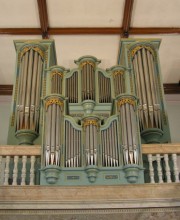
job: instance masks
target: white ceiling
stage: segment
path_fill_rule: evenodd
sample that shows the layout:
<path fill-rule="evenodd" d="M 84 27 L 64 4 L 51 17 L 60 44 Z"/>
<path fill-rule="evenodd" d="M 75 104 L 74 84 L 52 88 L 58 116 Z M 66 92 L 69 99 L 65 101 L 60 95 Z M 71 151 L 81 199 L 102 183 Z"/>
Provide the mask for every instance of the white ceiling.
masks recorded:
<path fill-rule="evenodd" d="M 47 0 L 49 23 L 49 27 L 121 27 L 122 23 L 125 0 L 59 0 Z M 83 55 L 93 55 L 102 60 L 100 67 L 105 68 L 110 67 L 116 64 L 117 59 L 120 36 L 116 35 L 56 35 L 49 37 L 55 40 L 57 54 L 58 64 L 68 68 L 77 67 L 72 61 Z M 135 0 L 133 11 L 131 26 L 136 27 L 180 27 L 180 0 Z M 37 0 L 30 0 L 26 1 L 22 0 L 18 0 L 14 1 L 10 0 L 0 0 L 0 28 L 11 27 L 11 28 L 28 27 L 36 28 L 41 26 L 40 25 L 38 14 Z M 129 36 L 135 38 L 161 38 L 162 42 L 159 50 L 162 74 L 164 83 L 178 83 L 180 79 L 180 35 L 137 35 L 135 36 Z M 41 36 L 30 36 L 0 35 L 0 84 L 14 84 L 15 60 L 16 56 L 13 41 L 19 39 L 41 39 Z"/>

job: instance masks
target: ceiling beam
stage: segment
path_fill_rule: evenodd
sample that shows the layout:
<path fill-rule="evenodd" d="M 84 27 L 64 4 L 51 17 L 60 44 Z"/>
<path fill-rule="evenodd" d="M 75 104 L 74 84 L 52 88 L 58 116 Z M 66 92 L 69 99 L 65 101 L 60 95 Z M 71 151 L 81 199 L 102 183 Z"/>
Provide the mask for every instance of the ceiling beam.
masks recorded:
<path fill-rule="evenodd" d="M 51 35 L 78 35 L 76 34 L 83 35 L 97 35 L 102 34 L 106 35 L 107 34 L 112 35 L 116 35 L 123 34 L 123 29 L 118 27 L 113 28 L 107 27 L 93 27 L 89 28 L 83 27 L 85 28 L 74 27 L 76 28 L 48 28 L 48 33 Z M 155 34 L 153 35 L 160 34 L 180 34 L 180 28 L 164 28 L 160 27 L 154 28 L 155 27 L 147 28 L 140 28 L 132 27 L 134 28 L 129 28 L 129 34 L 136 35 L 140 35 Z M 5 35 L 41 35 L 43 31 L 39 28 L 0 28 L 0 34 Z"/>
<path fill-rule="evenodd" d="M 164 90 L 165 94 L 180 94 L 180 83 L 166 83 L 162 86 L 164 86 Z"/>
<path fill-rule="evenodd" d="M 13 85 L 0 85 L 0 95 L 12 95 L 13 87 Z"/>
<path fill-rule="evenodd" d="M 91 35 L 95 34 L 99 35 L 104 34 L 104 35 L 108 34 L 112 35 L 121 34 L 122 32 L 122 28 L 112 28 L 108 27 L 102 28 L 103 27 L 97 28 L 92 27 L 90 28 L 49 28 L 49 34 L 54 35 Z"/>
<path fill-rule="evenodd" d="M 41 35 L 42 33 L 40 28 L 0 28 L 0 34 L 3 35 Z"/>
<path fill-rule="evenodd" d="M 48 21 L 47 6 L 46 0 L 37 0 L 39 13 L 40 22 L 42 34 L 42 38 L 44 39 L 48 39 L 49 38 L 48 35 L 48 28 L 49 26 Z"/>
<path fill-rule="evenodd" d="M 129 34 L 135 35 L 139 35 L 154 34 L 180 34 L 180 28 L 176 28 L 166 27 L 167 28 L 159 27 L 155 27 L 143 28 L 145 27 L 139 28 L 134 27 L 129 29 Z"/>
<path fill-rule="evenodd" d="M 134 0 L 125 0 L 124 14 L 123 18 L 122 27 L 123 30 L 122 37 L 127 38 L 128 38 L 129 34 L 130 24 L 131 22 L 132 12 Z"/>
<path fill-rule="evenodd" d="M 164 85 L 163 83 L 164 89 L 165 94 L 180 94 L 180 83 L 165 83 Z M 12 95 L 13 87 L 13 85 L 0 85 L 0 95 Z"/>

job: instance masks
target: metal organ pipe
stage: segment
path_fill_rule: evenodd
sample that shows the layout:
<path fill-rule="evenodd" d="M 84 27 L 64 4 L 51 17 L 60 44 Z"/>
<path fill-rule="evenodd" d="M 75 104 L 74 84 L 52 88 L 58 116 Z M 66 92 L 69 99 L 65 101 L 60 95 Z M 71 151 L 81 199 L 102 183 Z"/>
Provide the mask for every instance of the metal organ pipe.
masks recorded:
<path fill-rule="evenodd" d="M 16 129 L 17 131 L 23 129 L 32 130 L 38 133 L 39 127 L 39 114 L 40 96 L 41 82 L 41 78 L 43 62 L 42 55 L 37 52 L 41 49 L 32 47 L 26 51 L 26 48 L 23 49 L 27 52 L 21 52 L 20 63 L 19 83 L 18 90 L 17 112 Z"/>
<path fill-rule="evenodd" d="M 107 167 L 114 167 L 119 166 L 119 159 L 118 144 L 118 140 L 117 135 L 118 137 L 117 124 L 117 120 L 113 120 L 110 124 L 108 128 L 104 129 L 101 130 L 101 136 L 102 154 L 102 166 Z"/>
<path fill-rule="evenodd" d="M 124 75 L 124 71 L 122 70 L 117 70 L 113 72 L 114 88 L 115 92 L 115 96 L 119 95 L 120 94 L 125 92 L 125 88 Z"/>
<path fill-rule="evenodd" d="M 124 165 L 131 164 L 139 164 L 139 160 L 138 145 L 137 128 L 136 117 L 136 112 L 135 107 L 136 109 L 136 103 L 134 98 L 128 97 L 119 97 L 117 102 L 119 113 L 120 111 L 121 131 L 121 142 L 123 154 Z"/>
<path fill-rule="evenodd" d="M 62 87 L 63 73 L 58 71 L 59 70 L 53 70 L 51 73 L 51 93 L 62 94 Z"/>
<path fill-rule="evenodd" d="M 58 97 L 49 97 L 45 98 L 45 106 L 46 110 L 45 117 L 45 136 L 44 140 L 45 150 L 45 166 L 52 165 L 60 166 L 61 150 L 62 141 L 61 136 L 62 117 L 63 107 L 63 101 Z"/>
<path fill-rule="evenodd" d="M 73 127 L 70 121 L 66 120 L 65 121 L 65 167 L 80 167 L 81 165 L 81 130 L 79 130 Z"/>
<path fill-rule="evenodd" d="M 99 93 L 99 102 L 102 103 L 110 103 L 111 101 L 111 88 L 110 79 L 106 77 L 100 72 L 98 72 L 98 77 Z"/>
<path fill-rule="evenodd" d="M 98 130 L 99 124 L 98 119 L 94 118 L 85 118 L 83 122 L 83 126 L 85 131 L 85 150 L 86 154 L 85 161 L 86 166 L 97 165 L 97 157 L 98 149 L 97 151 L 98 144 L 98 140 L 97 138 L 98 134 Z"/>
<path fill-rule="evenodd" d="M 133 59 L 133 67 L 135 71 L 136 79 L 136 87 L 137 95 L 139 99 L 139 107 L 140 127 L 141 131 L 147 128 L 151 128 L 155 127 L 160 129 L 162 128 L 162 124 L 160 112 L 160 102 L 158 92 L 157 84 L 157 80 L 155 75 L 154 56 L 150 50 L 144 47 L 143 47 L 134 54 Z"/>
<path fill-rule="evenodd" d="M 70 98 L 69 99 L 69 102 L 72 103 L 78 103 L 78 72 L 74 72 L 69 78 L 66 78 L 66 97 Z"/>
<path fill-rule="evenodd" d="M 87 100 L 94 100 L 95 102 L 95 74 L 94 65 L 93 63 L 89 61 L 84 61 L 86 62 L 81 63 L 82 71 L 82 101 Z"/>

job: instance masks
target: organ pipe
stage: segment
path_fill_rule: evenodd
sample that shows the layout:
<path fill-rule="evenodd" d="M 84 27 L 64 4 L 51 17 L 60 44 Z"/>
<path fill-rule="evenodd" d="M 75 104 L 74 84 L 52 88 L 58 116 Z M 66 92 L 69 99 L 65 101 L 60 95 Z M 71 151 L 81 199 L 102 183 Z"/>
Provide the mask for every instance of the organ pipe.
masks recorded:
<path fill-rule="evenodd" d="M 63 73 L 57 70 L 55 70 L 51 72 L 51 93 L 62 94 L 62 85 L 63 77 Z"/>
<path fill-rule="evenodd" d="M 101 137 L 102 155 L 102 166 L 107 167 L 115 167 L 119 166 L 119 161 L 118 138 L 117 121 L 118 120 L 113 120 L 110 124 L 108 128 L 104 129 L 101 130 Z"/>
<path fill-rule="evenodd" d="M 85 162 L 86 166 L 93 166 L 93 165 L 97 166 L 98 164 L 98 154 L 97 156 L 98 150 L 98 141 L 99 123 L 99 119 L 96 117 L 87 117 L 83 119 L 83 124 L 85 135 Z"/>
<path fill-rule="evenodd" d="M 63 114 L 63 110 L 64 106 L 63 99 L 61 96 L 47 96 L 45 99 L 45 126 L 44 139 L 45 159 L 45 166 L 52 165 L 60 166 L 60 164 L 62 140 L 61 135 L 62 137 L 62 131 L 61 125 L 62 127 Z"/>
<path fill-rule="evenodd" d="M 17 111 L 16 124 L 16 131 L 23 130 L 21 129 L 31 130 L 38 133 L 39 129 L 39 116 L 40 100 L 41 80 L 43 64 L 42 52 L 39 48 L 33 47 L 24 48 L 23 52 L 21 52 L 20 56 L 20 65 L 19 80 L 18 93 L 17 108 L 16 113 Z"/>
<path fill-rule="evenodd" d="M 70 121 L 66 120 L 65 121 L 65 167 L 80 167 L 81 165 L 81 130 L 77 129 L 73 127 Z"/>
<path fill-rule="evenodd" d="M 98 72 L 98 79 L 99 95 L 99 103 L 110 103 L 111 101 L 111 88 L 110 79 L 106 77 L 100 72 Z"/>
<path fill-rule="evenodd" d="M 151 51 L 146 48 L 148 47 L 142 47 L 142 48 L 138 50 L 134 53 L 133 60 L 133 67 L 135 72 L 136 78 L 136 91 L 137 95 L 139 98 L 139 109 L 140 125 L 140 129 L 143 130 L 147 128 L 157 128 L 161 129 L 162 127 L 162 121 L 160 111 L 160 107 L 159 92 L 157 86 L 157 81 L 155 76 L 154 55 Z"/>
<path fill-rule="evenodd" d="M 139 146 L 137 134 L 138 126 L 137 128 L 136 113 L 136 101 L 135 97 L 131 96 L 121 96 L 117 97 L 117 105 L 120 116 L 121 138 L 121 142 L 123 157 L 124 165 L 131 164 L 139 164 L 139 150 L 138 146 Z"/>
<path fill-rule="evenodd" d="M 70 103 L 78 103 L 78 73 L 77 71 L 73 73 L 72 76 L 71 76 L 68 78 L 66 78 L 66 97 L 68 97 Z"/>
<path fill-rule="evenodd" d="M 81 69 L 82 77 L 82 101 L 87 100 L 94 100 L 95 102 L 95 67 L 94 63 L 89 61 L 86 61 L 81 64 L 82 71 Z"/>

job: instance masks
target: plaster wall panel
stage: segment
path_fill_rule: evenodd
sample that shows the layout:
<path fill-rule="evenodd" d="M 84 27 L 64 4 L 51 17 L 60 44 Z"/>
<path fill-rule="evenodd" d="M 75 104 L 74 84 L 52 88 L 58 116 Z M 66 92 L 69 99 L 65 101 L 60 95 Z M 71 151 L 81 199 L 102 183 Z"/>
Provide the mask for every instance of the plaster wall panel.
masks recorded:
<path fill-rule="evenodd" d="M 124 5 L 125 0 L 89 0 L 83 1 L 85 0 L 78 0 L 74 1 L 70 0 L 47 0 L 48 11 L 49 17 L 49 22 L 51 27 L 117 27 L 121 26 L 123 17 Z"/>
<path fill-rule="evenodd" d="M 180 27 L 180 15 L 179 11 L 180 5 L 180 1 L 178 0 L 170 0 L 172 1 L 166 0 L 135 0 L 133 9 L 131 27 Z"/>
<path fill-rule="evenodd" d="M 109 35 L 105 36 L 97 35 L 90 36 L 80 35 L 74 35 L 70 36 L 52 36 L 52 37 L 55 41 L 57 57 L 58 65 L 61 65 L 67 68 L 75 68 L 78 66 L 74 64 L 74 60 L 84 55 L 91 55 L 96 57 L 101 60 L 101 64 L 99 64 L 99 67 L 104 68 L 108 68 L 114 65 L 116 65 L 117 62 L 118 48 L 119 41 L 120 39 L 118 35 L 116 36 Z"/>
<path fill-rule="evenodd" d="M 40 26 L 38 11 L 38 7 L 37 2 L 36 0 L 30 0 L 26 1 L 22 0 L 1 0 L 0 3 L 0 28 L 24 28 L 22 27 L 30 28 L 39 28 Z"/>

